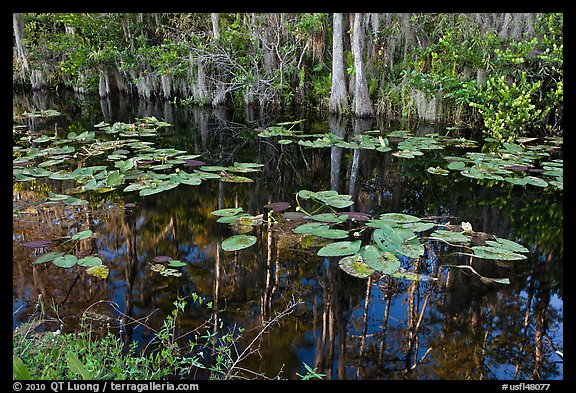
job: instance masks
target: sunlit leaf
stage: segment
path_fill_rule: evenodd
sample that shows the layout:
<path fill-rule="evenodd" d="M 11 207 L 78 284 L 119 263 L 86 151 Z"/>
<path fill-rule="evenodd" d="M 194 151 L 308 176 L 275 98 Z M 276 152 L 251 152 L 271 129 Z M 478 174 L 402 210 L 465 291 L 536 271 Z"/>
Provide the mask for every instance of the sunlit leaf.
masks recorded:
<path fill-rule="evenodd" d="M 374 270 L 384 274 L 390 274 L 398 270 L 400 266 L 400 262 L 398 258 L 395 254 L 388 252 L 382 252 L 376 247 L 372 245 L 368 245 L 362 247 L 359 252 L 363 259 L 364 263 Z"/>
<path fill-rule="evenodd" d="M 497 237 L 493 240 L 486 240 L 486 244 L 493 247 L 498 248 L 504 249 L 512 252 L 523 253 L 528 253 L 529 251 L 527 248 L 520 244 L 507 239 Z"/>
<path fill-rule="evenodd" d="M 497 248 L 490 246 L 476 246 L 472 248 L 475 257 L 486 259 L 505 260 L 522 260 L 527 258 L 526 256 L 512 252 L 502 248 Z"/>
<path fill-rule="evenodd" d="M 466 243 L 470 242 L 470 238 L 467 236 L 459 232 L 444 230 L 437 230 L 430 234 L 429 238 L 434 240 L 435 239 L 439 239 L 445 241 L 449 243 Z"/>
<path fill-rule="evenodd" d="M 363 258 L 359 255 L 351 255 L 341 259 L 338 264 L 341 269 L 347 273 L 355 277 L 361 278 L 365 278 L 369 276 L 374 273 L 374 270 L 364 263 Z"/>
<path fill-rule="evenodd" d="M 92 266 L 86 269 L 86 272 L 89 274 L 99 278 L 106 279 L 109 275 L 109 269 L 107 266 L 103 265 L 98 265 L 96 266 Z"/>

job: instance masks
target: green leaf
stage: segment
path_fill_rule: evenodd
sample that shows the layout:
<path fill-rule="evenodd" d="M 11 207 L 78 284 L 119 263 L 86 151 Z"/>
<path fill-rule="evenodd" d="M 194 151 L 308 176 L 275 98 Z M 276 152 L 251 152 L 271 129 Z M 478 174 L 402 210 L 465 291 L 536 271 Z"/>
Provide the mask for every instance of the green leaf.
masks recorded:
<path fill-rule="evenodd" d="M 548 186 L 548 184 L 545 180 L 535 177 L 531 176 L 527 176 L 523 178 L 526 182 L 526 184 L 529 184 L 534 186 L 543 187 L 543 188 Z"/>
<path fill-rule="evenodd" d="M 387 227 L 377 228 L 373 233 L 373 238 L 376 243 L 381 251 L 387 251 L 395 254 L 398 253 L 401 248 L 404 241 L 392 227 L 388 226 Z"/>
<path fill-rule="evenodd" d="M 337 223 L 345 221 L 348 217 L 349 216 L 343 215 L 337 215 L 333 213 L 323 213 L 321 214 L 316 214 L 309 217 L 312 220 L 322 222 L 333 223 Z"/>
<path fill-rule="evenodd" d="M 356 254 L 342 258 L 338 263 L 340 268 L 347 273 L 355 277 L 361 278 L 365 278 L 371 275 L 375 271 L 364 262 L 362 256 Z"/>
<path fill-rule="evenodd" d="M 383 220 L 392 221 L 398 223 L 406 223 L 417 222 L 421 221 L 421 219 L 417 217 L 411 215 L 399 213 L 386 213 L 380 215 L 379 219 Z"/>
<path fill-rule="evenodd" d="M 150 186 L 146 188 L 140 190 L 139 193 L 140 196 L 146 196 L 162 192 L 176 187 L 180 184 L 179 183 L 169 182 L 163 182 L 155 186 Z"/>
<path fill-rule="evenodd" d="M 87 256 L 77 260 L 77 265 L 84 267 L 87 267 L 100 266 L 104 263 L 102 261 L 99 257 L 95 256 Z"/>
<path fill-rule="evenodd" d="M 32 379 L 30 373 L 28 369 L 20 358 L 14 355 L 13 356 L 13 380 L 30 380 Z"/>
<path fill-rule="evenodd" d="M 322 229 L 327 229 L 328 225 L 318 222 L 315 222 L 311 223 L 307 223 L 300 225 L 293 229 L 293 232 L 297 234 L 312 234 L 315 230 Z"/>
<path fill-rule="evenodd" d="M 93 235 L 93 232 L 90 230 L 85 230 L 80 232 L 79 232 L 72 236 L 71 240 L 75 241 L 78 240 L 83 240 L 89 238 Z"/>
<path fill-rule="evenodd" d="M 182 267 L 187 265 L 186 263 L 179 260 L 172 260 L 168 262 L 167 266 L 174 267 Z"/>
<path fill-rule="evenodd" d="M 433 240 L 437 239 L 445 241 L 449 243 L 466 243 L 470 242 L 470 238 L 459 232 L 444 230 L 437 230 L 431 234 L 430 234 L 429 238 Z"/>
<path fill-rule="evenodd" d="M 48 262 L 52 261 L 56 258 L 60 257 L 64 255 L 64 253 L 60 252 L 51 252 L 43 254 L 34 261 L 33 264 L 39 264 Z"/>
<path fill-rule="evenodd" d="M 255 244 L 257 240 L 256 236 L 247 235 L 241 234 L 243 235 L 235 235 L 227 239 L 222 242 L 221 246 L 224 251 L 235 251 L 247 248 Z"/>
<path fill-rule="evenodd" d="M 66 268 L 70 268 L 77 264 L 78 258 L 74 255 L 68 254 L 56 258 L 52 260 L 53 264 L 59 267 Z"/>
<path fill-rule="evenodd" d="M 396 271 L 400 268 L 400 262 L 398 258 L 395 254 L 388 252 L 382 252 L 376 247 L 372 245 L 368 245 L 363 247 L 362 247 L 359 253 L 363 258 L 363 262 L 371 268 L 384 274 L 390 274 Z"/>
<path fill-rule="evenodd" d="M 489 246 L 476 246 L 472 248 L 475 257 L 486 259 L 501 260 L 522 260 L 527 258 L 526 256 L 509 251 L 505 249 L 502 249 Z"/>
<path fill-rule="evenodd" d="M 226 217 L 235 216 L 242 212 L 243 212 L 243 208 L 238 207 L 240 208 L 227 208 L 216 210 L 210 213 L 213 215 L 221 217 Z"/>
<path fill-rule="evenodd" d="M 80 361 L 74 352 L 70 351 L 66 353 L 66 359 L 68 368 L 74 373 L 82 377 L 83 380 L 90 380 L 94 379 L 94 378 L 91 372 L 85 368 L 85 367 Z"/>
<path fill-rule="evenodd" d="M 490 246 L 503 249 L 507 251 L 515 252 L 520 253 L 526 253 L 530 251 L 522 245 L 507 239 L 497 237 L 493 240 L 487 240 L 486 243 Z"/>
<path fill-rule="evenodd" d="M 323 247 L 318 251 L 317 255 L 322 256 L 345 256 L 354 254 L 358 252 L 360 248 L 361 244 L 360 239 L 355 241 L 344 241 L 332 243 L 327 245 Z"/>
<path fill-rule="evenodd" d="M 420 242 L 420 241 L 417 237 L 409 240 L 403 243 L 398 253 L 407 257 L 414 259 L 416 259 L 423 255 L 424 255 L 425 250 L 424 246 Z"/>

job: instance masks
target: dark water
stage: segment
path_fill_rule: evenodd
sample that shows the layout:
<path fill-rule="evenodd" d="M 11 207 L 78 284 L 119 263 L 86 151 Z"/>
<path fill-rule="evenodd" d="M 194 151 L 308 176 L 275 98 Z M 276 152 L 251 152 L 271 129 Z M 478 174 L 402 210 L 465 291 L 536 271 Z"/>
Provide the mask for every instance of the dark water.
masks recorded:
<path fill-rule="evenodd" d="M 181 107 L 168 103 L 143 102 L 117 98 L 107 102 L 62 95 L 17 95 L 14 99 L 14 114 L 35 109 L 58 109 L 63 115 L 53 118 L 28 120 L 30 128 L 84 132 L 102 121 L 133 122 L 136 117 L 153 116 L 170 123 L 154 146 L 186 150 L 211 165 L 231 165 L 234 161 L 266 164 L 253 183 L 239 184 L 209 181 L 197 186 L 183 186 L 148 197 L 117 191 L 92 196 L 90 205 L 72 208 L 53 207 L 35 210 L 32 204 L 50 189 L 62 192 L 75 184 L 50 180 L 15 184 L 13 195 L 14 207 L 24 212 L 13 219 L 13 328 L 25 321 L 34 312 L 40 294 L 57 328 L 73 331 L 84 314 L 122 332 L 123 339 L 146 343 L 167 314 L 171 313 L 175 299 L 196 293 L 214 304 L 212 308 L 189 304 L 178 326 L 181 333 L 187 333 L 215 314 L 222 319 L 221 333 L 246 329 L 237 345 L 240 351 L 269 322 L 296 300 L 303 301 L 270 327 L 258 342 L 258 352 L 243 361 L 241 367 L 267 376 L 294 379 L 305 373 L 304 362 L 332 379 L 521 379 L 563 379 L 563 324 L 563 191 L 475 180 L 459 175 L 440 176 L 427 173 L 426 168 L 442 164 L 440 152 L 428 152 L 420 158 L 405 159 L 374 151 L 335 148 L 309 149 L 257 137 L 254 128 L 306 117 L 305 128 L 315 133 L 329 129 L 337 135 L 353 135 L 366 130 L 410 129 L 415 135 L 447 131 L 428 124 L 337 121 L 314 114 L 283 116 Z M 468 271 L 447 267 L 440 246 L 430 246 L 418 269 L 439 279 L 435 281 L 410 281 L 392 278 L 357 279 L 340 270 L 337 258 L 318 257 L 313 249 L 307 249 L 282 224 L 270 232 L 265 225 L 252 232 L 259 238 L 257 245 L 239 252 L 224 252 L 219 244 L 234 233 L 209 213 L 220 208 L 238 206 L 256 216 L 268 202 L 285 201 L 295 207 L 295 194 L 300 190 L 333 190 L 354 196 L 353 210 L 375 215 L 387 212 L 400 212 L 420 217 L 437 216 L 453 223 L 470 222 L 475 230 L 520 242 L 531 250 L 528 259 L 505 264 L 476 262 L 475 269 L 487 277 L 509 277 L 510 285 L 486 285 Z M 55 239 L 90 228 L 97 236 L 80 244 L 82 253 L 99 254 L 111 272 L 107 280 L 96 279 L 75 269 L 61 269 L 49 264 L 31 265 L 37 254 L 19 243 L 40 238 Z M 167 255 L 187 263 L 182 277 L 164 277 L 150 270 L 153 256 Z"/>

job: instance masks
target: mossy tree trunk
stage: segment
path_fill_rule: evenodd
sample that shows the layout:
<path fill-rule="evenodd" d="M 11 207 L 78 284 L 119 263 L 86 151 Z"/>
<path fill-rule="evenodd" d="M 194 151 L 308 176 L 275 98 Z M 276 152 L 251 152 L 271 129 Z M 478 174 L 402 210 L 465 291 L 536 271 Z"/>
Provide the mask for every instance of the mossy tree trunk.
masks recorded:
<path fill-rule="evenodd" d="M 332 71 L 332 82 L 329 106 L 329 111 L 332 113 L 342 113 L 346 111 L 349 105 L 345 67 L 344 54 L 344 46 L 343 23 L 344 15 L 341 13 L 333 13 L 333 48 Z"/>
<path fill-rule="evenodd" d="M 354 79 L 355 77 L 353 104 L 352 110 L 354 115 L 358 117 L 370 117 L 374 115 L 374 111 L 369 93 L 364 58 L 364 42 L 365 38 L 364 27 L 364 13 L 356 13 L 354 16 L 352 35 L 351 39 L 352 43 L 352 52 L 354 60 Z"/>

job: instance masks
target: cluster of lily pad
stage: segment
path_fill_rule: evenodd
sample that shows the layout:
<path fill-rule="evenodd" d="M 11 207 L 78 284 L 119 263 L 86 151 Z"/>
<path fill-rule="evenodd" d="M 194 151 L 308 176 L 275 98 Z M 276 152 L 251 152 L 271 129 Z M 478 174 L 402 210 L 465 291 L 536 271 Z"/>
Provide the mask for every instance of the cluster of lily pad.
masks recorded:
<path fill-rule="evenodd" d="M 428 172 L 441 175 L 447 175 L 450 170 L 459 172 L 464 176 L 476 179 L 483 179 L 505 181 L 517 185 L 530 185 L 540 187 L 546 187 L 550 185 L 563 190 L 563 159 L 547 159 L 550 155 L 546 150 L 557 148 L 556 146 L 546 145 L 525 146 L 517 143 L 503 143 L 502 147 L 493 152 L 467 152 L 464 157 L 447 156 L 443 158 L 449 162 L 446 169 L 439 167 L 429 167 Z M 536 168 L 536 164 L 539 160 L 541 168 Z M 543 177 L 533 176 L 538 173 Z"/>
<path fill-rule="evenodd" d="M 181 184 L 198 186 L 204 180 L 215 179 L 226 182 L 242 183 L 254 181 L 243 174 L 258 171 L 262 164 L 236 162 L 230 166 L 211 166 L 197 160 L 200 156 L 183 150 L 155 147 L 153 142 L 140 140 L 140 138 L 157 136 L 157 129 L 171 125 L 152 117 L 146 117 L 131 123 L 117 122 L 111 125 L 103 122 L 95 125 L 96 131 L 86 131 L 82 133 L 69 132 L 65 137 L 55 132 L 51 134 L 35 135 L 29 132 L 19 140 L 28 146 L 14 146 L 13 179 L 19 182 L 25 182 L 43 178 L 58 180 L 74 180 L 78 186 L 68 189 L 66 194 L 50 194 L 45 202 L 52 203 L 62 202 L 68 205 L 80 205 L 88 202 L 68 195 L 91 191 L 103 193 L 122 187 L 124 192 L 138 191 L 140 196 L 146 196 L 169 190 Z M 21 127 L 14 127 L 14 133 L 22 133 Z M 69 169 L 72 163 L 75 169 Z"/>
<path fill-rule="evenodd" d="M 70 132 L 63 136 L 57 133 L 37 135 L 18 126 L 14 127 L 14 134 L 27 134 L 20 138 L 20 146 L 14 146 L 13 179 L 18 182 L 26 182 L 44 178 L 65 181 L 75 181 L 78 186 L 66 189 L 66 193 L 56 193 L 49 191 L 44 204 L 63 204 L 67 206 L 79 206 L 89 204 L 88 200 L 69 195 L 90 192 L 104 193 L 123 187 L 124 192 L 138 192 L 143 197 L 172 189 L 181 184 L 196 186 L 207 180 L 214 179 L 226 182 L 244 183 L 254 181 L 248 177 L 239 175 L 259 171 L 263 164 L 237 162 L 229 166 L 211 166 L 196 159 L 201 156 L 181 150 L 168 148 L 155 148 L 153 142 L 140 140 L 141 138 L 158 136 L 157 129 L 171 125 L 152 117 L 145 117 L 133 123 L 118 122 L 111 124 L 102 122 L 95 125 L 96 131 Z M 97 256 L 87 256 L 80 258 L 70 252 L 50 251 L 39 256 L 33 263 L 38 264 L 49 262 L 61 268 L 70 268 L 74 266 L 86 267 L 88 273 L 103 278 L 108 277 L 108 269 Z M 150 269 L 164 276 L 182 276 L 178 269 L 186 264 L 172 258 L 160 260 L 156 257 Z M 15 117 L 45 117 L 60 115 L 57 111 L 46 110 Z M 71 240 L 76 241 L 90 237 L 92 233 L 88 230 L 72 236 Z M 72 163 L 75 169 L 69 169 Z"/>
<path fill-rule="evenodd" d="M 315 134 L 308 134 L 303 131 L 293 129 L 295 125 L 301 123 L 302 119 L 294 122 L 283 122 L 259 131 L 258 136 L 266 138 L 273 137 L 282 137 L 278 140 L 278 144 L 290 144 L 294 142 L 301 146 L 313 148 L 338 147 L 342 148 L 374 150 L 381 152 L 387 152 L 392 151 L 392 155 L 402 158 L 412 158 L 423 155 L 423 150 L 439 150 L 450 145 L 461 147 L 475 147 L 477 142 L 463 138 L 453 138 L 433 133 L 418 137 L 414 136 L 408 131 L 402 130 L 392 131 L 383 136 L 379 130 L 368 131 L 351 137 L 348 141 L 344 138 L 331 133 Z M 392 148 L 391 143 L 397 143 L 396 151 Z"/>
<path fill-rule="evenodd" d="M 86 268 L 86 272 L 91 275 L 101 278 L 107 278 L 109 274 L 109 268 L 104 265 L 100 257 L 93 255 L 85 256 L 81 258 L 71 253 L 75 247 L 75 243 L 68 252 L 54 251 L 43 253 L 33 261 L 33 264 L 41 264 L 49 262 L 58 267 L 68 269 L 77 266 Z M 69 239 L 61 243 L 58 247 L 63 247 L 67 242 L 72 241 L 76 242 L 91 238 L 94 233 L 90 230 L 84 230 L 75 234 Z M 25 247 L 39 249 L 43 249 L 52 243 L 52 241 L 42 240 L 37 241 L 27 242 L 21 244 Z"/>
<path fill-rule="evenodd" d="M 338 264 L 343 271 L 355 277 L 365 278 L 375 273 L 410 280 L 434 280 L 435 278 L 402 268 L 402 260 L 411 261 L 424 257 L 426 251 L 424 242 L 442 242 L 450 246 L 462 250 L 449 254 L 467 256 L 480 259 L 513 261 L 525 259 L 529 250 L 518 243 L 489 234 L 473 231 L 470 225 L 457 226 L 443 224 L 402 213 L 384 213 L 375 218 L 363 213 L 353 212 L 340 212 L 335 209 L 350 207 L 353 203 L 351 195 L 343 195 L 333 190 L 317 191 L 301 190 L 296 195 L 297 208 L 295 212 L 284 212 L 290 205 L 284 201 L 266 205 L 269 211 L 283 211 L 282 215 L 285 219 L 298 221 L 298 225 L 293 230 L 293 234 L 312 235 L 322 240 L 319 244 L 324 244 L 317 251 L 317 256 L 330 257 L 340 257 Z M 240 207 L 215 210 L 212 214 L 219 217 L 218 222 L 234 225 L 260 225 L 266 222 L 272 226 L 276 221 L 262 220 L 263 215 L 251 216 Z M 222 248 L 226 251 L 238 251 L 256 244 L 257 237 L 243 233 L 231 236 L 222 242 Z M 509 279 L 483 277 L 474 270 L 471 265 L 452 265 L 456 267 L 472 270 L 484 283 L 509 283 Z M 361 233 L 367 230 L 371 231 L 368 242 L 361 240 Z M 300 200 L 310 201 L 311 205 L 307 210 L 301 205 Z"/>
<path fill-rule="evenodd" d="M 541 168 L 536 168 L 537 161 L 550 157 L 549 150 L 558 149 L 562 142 L 561 138 L 549 138 L 548 144 L 532 145 L 524 145 L 537 139 L 535 138 L 518 138 L 516 143 L 505 143 L 496 151 L 487 153 L 467 152 L 464 157 L 452 156 L 444 157 L 448 164 L 446 169 L 441 166 L 432 166 L 427 169 L 429 173 L 447 176 L 451 170 L 458 171 L 464 176 L 476 179 L 484 179 L 504 181 L 517 185 L 531 185 L 541 187 L 553 186 L 563 190 L 563 159 L 556 159 L 540 162 Z M 295 142 L 300 146 L 314 148 L 337 147 L 341 148 L 375 150 L 383 153 L 391 151 L 392 156 L 409 159 L 424 155 L 424 151 L 441 150 L 448 146 L 464 148 L 474 148 L 479 146 L 477 142 L 463 138 L 453 138 L 435 133 L 429 133 L 423 136 L 413 136 L 411 132 L 403 130 L 389 132 L 384 135 L 378 130 L 370 131 L 350 137 L 349 140 L 331 133 L 319 134 L 308 134 L 293 128 L 303 121 L 283 122 L 259 131 L 258 137 L 280 137 L 278 144 L 289 144 Z M 486 142 L 500 144 L 497 140 L 486 138 Z M 540 172 L 546 179 L 534 175 Z M 396 142 L 396 148 L 391 147 Z"/>

